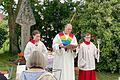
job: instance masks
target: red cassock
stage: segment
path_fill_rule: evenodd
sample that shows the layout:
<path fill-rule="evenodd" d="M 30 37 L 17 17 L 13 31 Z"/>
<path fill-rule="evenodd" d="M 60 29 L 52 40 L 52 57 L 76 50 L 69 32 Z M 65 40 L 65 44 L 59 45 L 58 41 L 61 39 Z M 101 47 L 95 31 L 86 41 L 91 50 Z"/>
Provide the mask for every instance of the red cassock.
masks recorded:
<path fill-rule="evenodd" d="M 96 80 L 96 71 L 94 70 L 79 70 L 79 79 L 77 80 Z"/>

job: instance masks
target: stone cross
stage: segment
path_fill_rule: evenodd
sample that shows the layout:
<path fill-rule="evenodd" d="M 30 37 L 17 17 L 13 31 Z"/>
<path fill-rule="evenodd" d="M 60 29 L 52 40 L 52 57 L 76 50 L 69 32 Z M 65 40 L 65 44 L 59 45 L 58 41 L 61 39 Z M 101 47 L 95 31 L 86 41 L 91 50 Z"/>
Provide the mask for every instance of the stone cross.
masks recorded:
<path fill-rule="evenodd" d="M 20 26 L 21 24 L 21 52 L 24 52 L 24 49 L 26 45 L 29 40 L 30 36 L 30 27 L 35 24 L 36 24 L 36 23 L 32 10 L 30 6 L 30 4 L 29 0 L 22 0 L 22 1 L 18 14 L 16 20 L 16 24 L 17 22 Z"/>

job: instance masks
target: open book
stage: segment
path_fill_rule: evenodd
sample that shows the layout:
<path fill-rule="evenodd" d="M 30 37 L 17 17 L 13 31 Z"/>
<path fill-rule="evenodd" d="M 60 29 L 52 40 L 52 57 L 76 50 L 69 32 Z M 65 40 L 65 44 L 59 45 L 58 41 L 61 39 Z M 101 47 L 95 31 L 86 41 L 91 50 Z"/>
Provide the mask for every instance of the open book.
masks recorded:
<path fill-rule="evenodd" d="M 66 48 L 71 49 L 77 48 L 77 45 L 69 44 L 66 46 Z"/>

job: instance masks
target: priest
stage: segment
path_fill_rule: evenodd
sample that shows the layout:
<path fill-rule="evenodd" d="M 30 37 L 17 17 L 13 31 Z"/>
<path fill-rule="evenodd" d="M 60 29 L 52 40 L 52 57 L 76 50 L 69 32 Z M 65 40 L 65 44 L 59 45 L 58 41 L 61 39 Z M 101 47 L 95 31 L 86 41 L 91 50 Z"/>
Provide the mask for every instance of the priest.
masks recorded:
<path fill-rule="evenodd" d="M 63 32 L 59 32 L 55 37 L 53 40 L 53 44 L 52 46 L 55 53 L 54 56 L 55 54 L 53 62 L 53 70 L 56 70 L 54 71 L 53 71 L 57 80 L 75 80 L 74 67 L 74 58 L 76 57 L 77 53 L 77 44 L 78 46 L 77 41 L 75 35 L 74 35 L 70 32 L 72 32 L 72 26 L 71 24 L 67 24 L 67 26 L 66 24 Z M 61 75 L 60 73 L 59 71 L 61 71 Z"/>

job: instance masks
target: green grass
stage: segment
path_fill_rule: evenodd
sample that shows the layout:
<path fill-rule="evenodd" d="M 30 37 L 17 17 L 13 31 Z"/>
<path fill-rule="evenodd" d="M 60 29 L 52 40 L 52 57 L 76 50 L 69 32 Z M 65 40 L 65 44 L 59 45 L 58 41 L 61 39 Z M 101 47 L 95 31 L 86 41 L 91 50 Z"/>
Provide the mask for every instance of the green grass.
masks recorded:
<path fill-rule="evenodd" d="M 7 39 L 3 44 L 1 49 L 0 47 L 0 54 L 3 53 L 5 53 L 9 51 L 9 40 Z"/>
<path fill-rule="evenodd" d="M 16 56 L 12 56 L 12 57 L 8 55 L 10 54 L 6 53 L 2 54 L 4 53 L 0 53 L 0 71 L 8 71 L 9 69 L 13 67 L 13 71 L 12 78 L 15 78 L 16 69 L 16 65 L 12 62 L 16 59 Z"/>
<path fill-rule="evenodd" d="M 112 74 L 112 73 L 98 72 L 97 73 L 97 80 L 118 80 L 118 77 L 120 77 L 120 74 L 116 73 Z"/>

